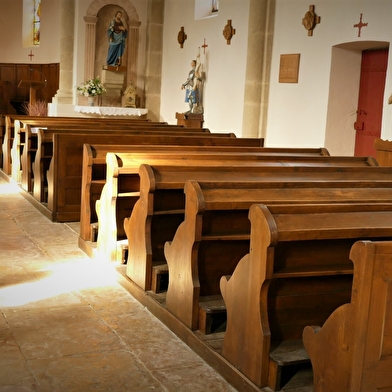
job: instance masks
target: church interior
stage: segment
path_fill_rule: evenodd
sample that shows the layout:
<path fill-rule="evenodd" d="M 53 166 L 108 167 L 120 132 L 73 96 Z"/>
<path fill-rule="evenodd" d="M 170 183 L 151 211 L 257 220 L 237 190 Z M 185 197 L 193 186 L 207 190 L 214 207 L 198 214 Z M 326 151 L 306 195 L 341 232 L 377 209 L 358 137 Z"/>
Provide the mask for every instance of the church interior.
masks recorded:
<path fill-rule="evenodd" d="M 119 391 L 364 392 L 392 390 L 392 302 L 390 292 L 392 277 L 392 77 L 389 53 L 392 31 L 389 26 L 392 3 L 386 0 L 318 1 L 312 4 L 301 0 L 21 0 L 0 0 L 0 34 L 8 39 L 0 41 L 0 391 Z"/>

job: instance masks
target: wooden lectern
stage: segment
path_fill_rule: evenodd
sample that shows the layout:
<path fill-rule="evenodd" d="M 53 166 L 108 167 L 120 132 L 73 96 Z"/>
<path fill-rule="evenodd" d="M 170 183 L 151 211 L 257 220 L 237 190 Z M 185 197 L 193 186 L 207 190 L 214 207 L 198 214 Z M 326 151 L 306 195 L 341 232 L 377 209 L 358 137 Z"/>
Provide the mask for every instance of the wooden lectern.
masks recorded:
<path fill-rule="evenodd" d="M 36 93 L 37 89 L 42 87 L 46 85 L 47 81 L 39 81 L 25 80 L 21 80 L 18 85 L 19 88 L 24 88 L 29 87 L 29 99 L 30 105 L 32 105 L 36 103 Z"/>

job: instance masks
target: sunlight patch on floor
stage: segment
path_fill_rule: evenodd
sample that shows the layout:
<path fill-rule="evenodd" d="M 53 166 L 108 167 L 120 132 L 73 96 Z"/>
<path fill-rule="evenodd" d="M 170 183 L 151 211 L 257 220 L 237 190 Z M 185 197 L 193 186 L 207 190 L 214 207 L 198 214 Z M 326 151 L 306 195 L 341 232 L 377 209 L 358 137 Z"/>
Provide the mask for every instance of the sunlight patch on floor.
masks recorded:
<path fill-rule="evenodd" d="M 0 195 L 13 194 L 22 192 L 19 186 L 16 182 L 10 181 L 12 182 L 8 182 L 0 183 Z"/>
<path fill-rule="evenodd" d="M 93 288 L 101 288 L 116 284 L 118 277 L 113 265 L 95 260 L 90 259 L 86 260 L 70 260 L 54 264 L 49 264 L 37 272 L 43 272 L 44 278 L 36 280 L 12 285 L 0 288 L 0 306 L 22 306 L 27 304 L 52 298 L 69 293 L 78 292 L 79 290 Z"/>

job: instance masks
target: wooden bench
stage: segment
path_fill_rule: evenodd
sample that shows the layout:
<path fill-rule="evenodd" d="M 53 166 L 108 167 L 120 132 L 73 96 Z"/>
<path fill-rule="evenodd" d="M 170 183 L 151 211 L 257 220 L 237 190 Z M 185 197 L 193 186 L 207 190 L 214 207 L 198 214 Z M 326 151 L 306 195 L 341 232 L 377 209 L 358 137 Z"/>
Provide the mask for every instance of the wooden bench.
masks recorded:
<path fill-rule="evenodd" d="M 160 123 L 153 123 L 145 121 L 119 123 L 116 127 L 110 125 L 103 122 L 89 122 L 75 123 L 67 122 L 52 125 L 48 123 L 44 129 L 35 127 L 34 129 L 27 123 L 23 128 L 18 125 L 19 121 L 15 119 L 15 135 L 11 152 L 12 160 L 12 165 L 11 176 L 18 182 L 20 181 L 23 188 L 28 191 L 32 191 L 32 162 L 34 162 L 36 151 L 41 148 L 40 141 L 38 134 L 41 129 L 47 133 L 45 141 L 48 145 L 52 143 L 51 133 L 70 132 L 68 133 L 83 132 L 118 132 L 122 131 L 127 133 L 131 132 L 140 134 L 159 133 L 194 136 L 202 134 L 205 137 L 212 135 L 209 130 L 205 129 L 187 128 L 180 126 L 161 125 Z M 232 133 L 221 133 L 213 135 L 217 137 L 234 137 Z M 51 151 L 53 147 L 49 146 L 45 149 Z M 24 140 L 23 144 L 20 140 Z"/>
<path fill-rule="evenodd" d="M 14 123 L 17 122 L 17 126 L 23 129 L 26 124 L 28 124 L 33 127 L 45 127 L 49 125 L 64 124 L 70 125 L 75 124 L 87 124 L 91 123 L 98 124 L 106 123 L 109 126 L 115 126 L 116 124 L 133 123 L 137 122 L 140 125 L 151 122 L 145 119 L 133 118 L 128 119 L 120 118 L 116 119 L 112 118 L 99 118 L 77 117 L 65 117 L 61 116 L 57 117 L 36 116 L 20 115 L 17 114 L 13 115 L 5 115 L 5 134 L 2 146 L 3 158 L 3 170 L 6 175 L 11 175 L 11 150 L 14 142 L 15 130 Z"/>
<path fill-rule="evenodd" d="M 263 139 L 204 136 L 182 136 L 158 134 L 144 135 L 122 135 L 120 141 L 120 135 L 113 137 L 113 134 L 109 135 L 100 135 L 57 133 L 53 135 L 53 155 L 47 175 L 48 187 L 48 199 L 46 215 L 54 221 L 79 221 L 80 217 L 80 213 L 83 149 L 83 144 L 96 144 L 100 143 L 107 144 L 117 144 L 120 142 L 124 144 L 140 144 L 147 145 L 151 144 L 172 145 L 186 145 L 190 144 L 197 145 L 240 145 L 258 146 L 262 145 Z"/>
<path fill-rule="evenodd" d="M 285 166 L 271 166 L 253 165 L 234 166 L 229 163 L 225 166 L 157 166 L 141 165 L 139 173 L 140 177 L 140 198 L 132 209 L 132 213 L 129 218 L 124 221 L 124 227 L 128 241 L 128 259 L 126 272 L 128 277 L 145 291 L 152 290 L 152 269 L 154 264 L 161 264 L 165 262 L 163 251 L 165 242 L 172 240 L 179 224 L 184 220 L 185 198 L 183 191 L 185 182 L 190 179 L 203 182 L 234 181 L 248 181 L 259 182 L 263 181 L 279 183 L 291 181 L 303 182 L 307 181 L 324 182 L 329 180 L 344 181 L 351 181 L 353 187 L 365 182 L 364 178 L 383 178 L 383 181 L 389 183 L 391 172 L 390 168 L 367 167 L 362 163 L 359 167 L 333 165 L 331 160 L 329 165 L 319 162 L 318 166 L 292 166 L 287 162 Z M 351 180 L 346 180 L 349 175 Z"/>
<path fill-rule="evenodd" d="M 98 218 L 98 228 L 97 251 L 112 261 L 121 260 L 123 253 L 123 243 L 122 239 L 126 240 L 126 235 L 122 225 L 123 221 L 131 215 L 134 204 L 139 200 L 139 166 L 144 163 L 164 165 L 168 163 L 181 166 L 186 165 L 190 167 L 211 164 L 218 166 L 252 164 L 257 166 L 273 164 L 272 159 L 280 164 L 288 160 L 294 160 L 300 156 L 291 157 L 290 154 L 285 155 L 270 155 L 273 153 L 253 152 L 246 153 L 245 151 L 228 153 L 223 151 L 219 152 L 202 151 L 199 149 L 192 152 L 179 151 L 176 153 L 163 151 L 152 154 L 148 152 L 120 153 L 108 153 L 106 158 L 107 164 L 106 182 L 102 190 L 101 196 L 97 203 L 96 209 Z"/>
<path fill-rule="evenodd" d="M 327 319 L 322 327 L 308 326 L 303 330 L 303 342 L 312 363 L 313 371 L 313 391 L 318 392 L 341 391 L 349 392 L 366 391 L 392 391 L 392 348 L 391 344 L 392 328 L 391 286 L 392 276 L 392 241 L 373 242 L 369 241 L 360 241 L 351 246 L 350 257 L 354 265 L 353 284 L 351 294 L 351 302 L 343 305 L 334 311 Z"/>
<path fill-rule="evenodd" d="M 109 128 L 132 127 L 148 127 L 185 128 L 187 127 L 176 125 L 171 125 L 164 122 L 154 122 L 144 119 L 134 117 L 126 118 L 101 117 L 97 118 L 85 117 L 62 117 L 40 116 L 14 115 L 8 115 L 6 118 L 6 129 L 5 140 L 3 143 L 3 153 L 5 156 L 3 171 L 7 174 L 11 174 L 14 179 L 18 180 L 20 166 L 17 165 L 20 160 L 18 157 L 18 152 L 24 144 L 24 132 L 27 126 L 38 128 L 41 127 L 67 127 L 80 126 L 111 129 Z M 205 128 L 191 128 L 189 132 L 196 132 L 209 133 L 209 130 Z M 12 157 L 15 164 L 12 171 Z"/>
<path fill-rule="evenodd" d="M 108 152 L 119 153 L 141 153 L 153 155 L 159 153 L 162 160 L 165 153 L 171 159 L 171 154 L 206 153 L 210 154 L 227 153 L 236 153 L 240 152 L 244 154 L 255 153 L 261 153 L 267 156 L 282 156 L 286 154 L 292 156 L 314 155 L 315 156 L 329 156 L 328 151 L 324 148 L 276 148 L 237 146 L 177 146 L 157 145 L 153 146 L 101 145 L 88 145 L 84 145 L 83 162 L 82 187 L 82 196 L 80 222 L 80 241 L 91 241 L 96 236 L 97 230 L 97 216 L 95 212 L 96 201 L 100 198 L 101 192 L 106 180 L 106 155 Z M 122 227 L 122 219 L 116 218 Z M 124 166 L 125 162 L 122 160 L 121 164 Z M 120 167 L 118 171 L 120 176 Z M 135 191 L 130 188 L 129 191 Z"/>
<path fill-rule="evenodd" d="M 93 133 L 120 134 L 118 133 L 141 135 L 162 134 L 167 135 L 190 136 L 195 137 L 201 135 L 203 138 L 208 137 L 233 137 L 231 133 L 227 133 L 213 134 L 206 131 L 202 133 L 198 131 L 193 132 L 192 128 L 185 129 L 184 127 L 166 127 L 162 128 L 154 125 L 152 128 L 125 125 L 123 128 L 110 129 L 97 127 L 93 128 L 79 127 L 67 128 L 50 127 L 42 129 L 37 129 L 35 134 L 27 126 L 26 131 L 26 140 L 25 147 L 22 154 L 22 170 L 21 179 L 22 187 L 28 191 L 32 191 L 35 198 L 41 202 L 46 202 L 45 189 L 46 181 L 45 174 L 48 169 L 53 150 L 53 133 Z"/>
<path fill-rule="evenodd" d="M 135 161 L 135 154 L 118 154 L 118 158 L 114 157 L 108 158 L 111 166 L 107 174 L 107 181 L 102 191 L 101 197 L 97 206 L 98 224 L 101 228 L 98 232 L 97 250 L 103 255 L 113 261 L 118 261 L 123 259 L 124 252 L 127 247 L 124 243 L 126 236 L 122 224 L 123 220 L 130 216 L 139 195 L 139 190 L 131 187 L 139 182 L 131 179 L 136 176 L 138 166 L 143 162 L 153 165 L 158 164 L 162 165 L 166 164 L 183 166 L 186 161 L 186 165 L 193 166 L 205 165 L 226 166 L 251 164 L 257 166 L 296 166 L 305 164 L 318 166 L 322 163 L 326 165 L 330 162 L 334 165 L 352 165 L 356 163 L 363 165 L 375 165 L 375 160 L 364 158 L 334 157 L 321 162 L 320 156 L 313 156 L 301 155 L 293 149 L 293 155 L 288 152 L 279 154 L 279 149 L 270 149 L 265 151 L 233 153 L 229 155 L 225 152 L 203 155 L 199 153 L 193 154 L 187 153 L 181 157 L 181 153 L 176 157 L 172 154 L 167 157 L 155 154 L 153 159 L 147 153 L 144 161 L 141 156 Z M 125 187 L 128 180 L 130 183 L 130 187 Z M 121 189 L 119 192 L 119 185 L 121 181 Z M 181 193 L 181 188 L 176 190 Z"/>
<path fill-rule="evenodd" d="M 376 155 L 377 161 L 378 161 L 380 166 L 392 166 L 392 142 L 388 140 L 376 139 L 375 139 L 374 143 L 374 147 L 376 151 Z"/>
<path fill-rule="evenodd" d="M 376 204 L 358 205 L 348 203 L 339 205 L 330 204 L 307 206 L 292 205 L 267 207 L 263 204 L 253 204 L 249 211 L 249 218 L 251 222 L 250 252 L 239 261 L 231 277 L 221 277 L 220 287 L 227 309 L 227 325 L 224 337 L 222 355 L 259 387 L 268 386 L 275 391 L 282 387 L 282 367 L 289 365 L 293 352 L 293 348 L 284 355 L 285 349 L 278 349 L 287 342 L 297 347 L 296 353 L 304 352 L 302 345 L 302 332 L 306 325 L 322 325 L 332 312 L 340 306 L 350 301 L 353 267 L 349 257 L 351 246 L 358 240 L 392 239 L 392 211 L 391 204 Z M 276 349 L 279 353 L 278 357 L 274 355 Z M 300 360 L 296 357 L 295 364 Z M 305 354 L 302 361 L 307 359 Z"/>
<path fill-rule="evenodd" d="M 363 183 L 356 187 L 340 182 L 338 187 L 334 181 L 317 184 L 312 181 L 304 182 L 271 183 L 262 184 L 234 182 L 199 183 L 192 180 L 186 182 L 184 187 L 185 199 L 185 219 L 178 228 L 172 241 L 165 243 L 165 256 L 170 274 L 169 284 L 166 297 L 166 308 L 189 328 L 207 333 L 211 332 L 207 326 L 213 323 L 211 312 L 224 313 L 226 309 L 217 300 L 220 295 L 220 279 L 222 275 L 231 275 L 238 261 L 249 251 L 250 223 L 248 217 L 248 211 L 252 204 L 262 203 L 267 206 L 301 204 L 309 205 L 318 204 L 359 204 L 363 206 L 379 203 L 392 205 L 391 195 L 392 189 L 392 177 L 391 182 L 378 188 L 376 180 L 368 184 Z M 214 304 L 205 304 L 210 298 L 214 298 Z"/>

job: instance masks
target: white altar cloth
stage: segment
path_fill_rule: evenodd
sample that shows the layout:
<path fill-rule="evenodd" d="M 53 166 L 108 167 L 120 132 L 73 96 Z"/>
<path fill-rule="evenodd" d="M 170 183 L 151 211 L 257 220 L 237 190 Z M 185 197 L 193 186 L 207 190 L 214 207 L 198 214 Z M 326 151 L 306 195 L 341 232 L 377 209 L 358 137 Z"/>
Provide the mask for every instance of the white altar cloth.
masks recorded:
<path fill-rule="evenodd" d="M 95 106 L 81 106 L 77 105 L 73 108 L 76 112 L 88 114 L 94 114 L 104 116 L 139 116 L 146 115 L 148 111 L 147 109 L 139 108 L 115 107 Z"/>

